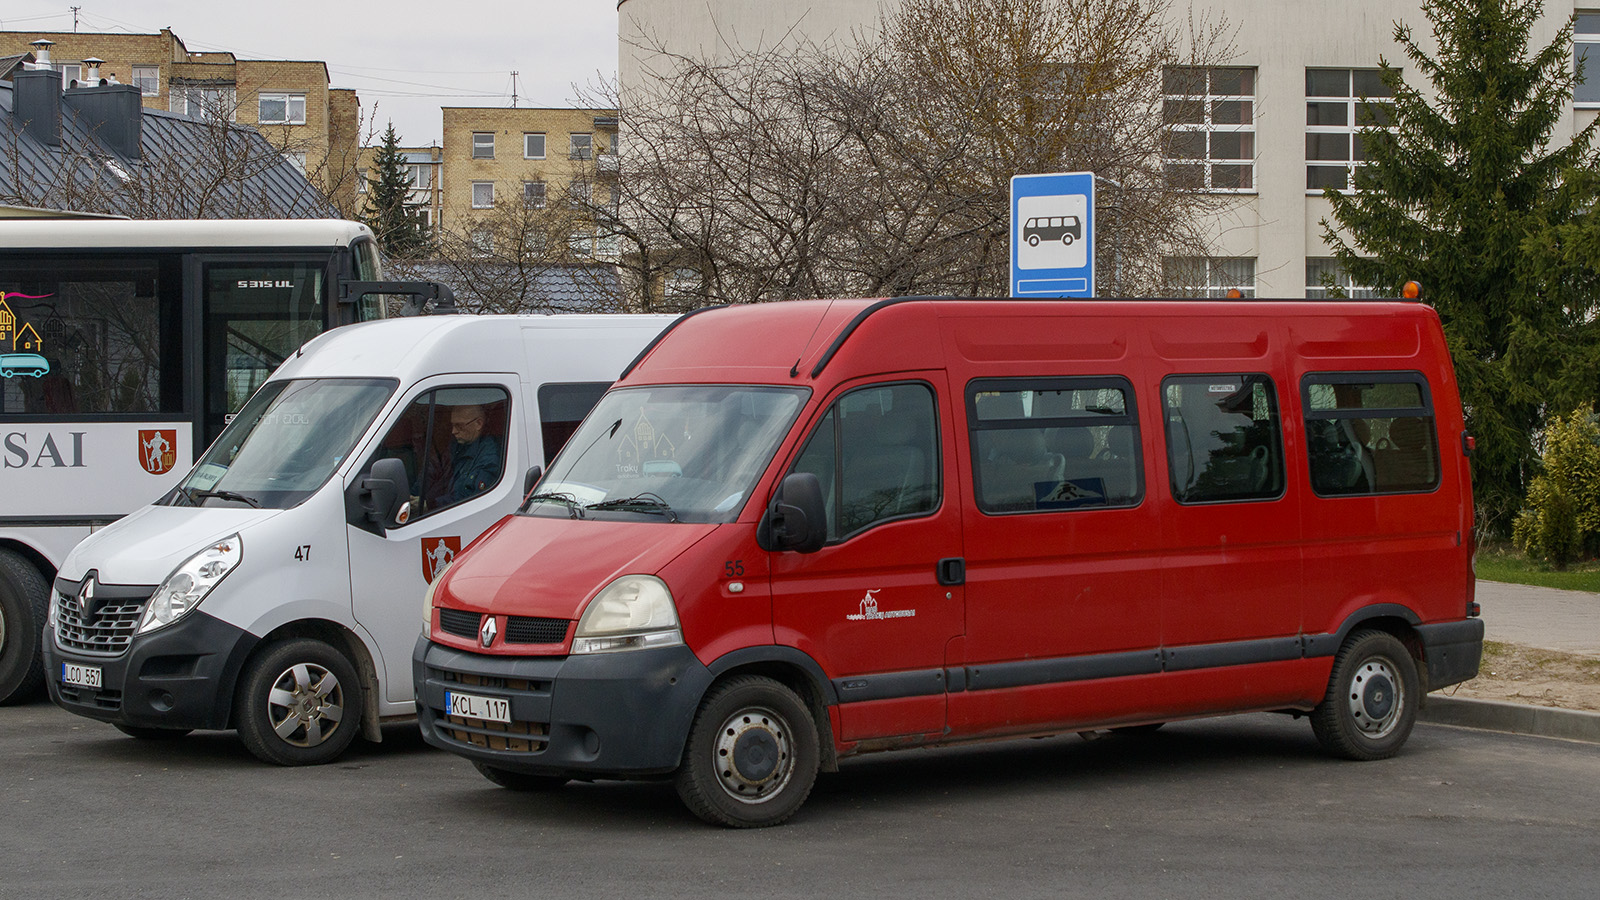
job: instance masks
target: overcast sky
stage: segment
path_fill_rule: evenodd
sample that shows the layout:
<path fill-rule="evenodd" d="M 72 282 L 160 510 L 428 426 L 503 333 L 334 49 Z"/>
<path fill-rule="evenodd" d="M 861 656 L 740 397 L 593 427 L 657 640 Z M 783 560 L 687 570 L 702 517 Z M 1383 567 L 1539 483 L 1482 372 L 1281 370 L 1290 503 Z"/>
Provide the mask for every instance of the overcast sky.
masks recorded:
<path fill-rule="evenodd" d="M 331 0 L 179 1 L 169 0 L 76 0 L 79 32 L 154 33 L 170 27 L 190 51 L 229 51 L 245 59 L 325 60 L 333 87 L 357 89 L 365 120 L 375 119 L 379 131 L 391 119 L 404 145 L 426 145 L 441 138 L 441 106 L 511 106 L 514 70 L 519 106 L 564 107 L 575 106 L 574 84 L 587 86 L 615 78 L 617 50 L 617 0 L 441 0 L 378 0 L 360 4 Z M 73 31 L 74 16 L 70 3 L 53 0 L 0 0 L 0 31 Z"/>

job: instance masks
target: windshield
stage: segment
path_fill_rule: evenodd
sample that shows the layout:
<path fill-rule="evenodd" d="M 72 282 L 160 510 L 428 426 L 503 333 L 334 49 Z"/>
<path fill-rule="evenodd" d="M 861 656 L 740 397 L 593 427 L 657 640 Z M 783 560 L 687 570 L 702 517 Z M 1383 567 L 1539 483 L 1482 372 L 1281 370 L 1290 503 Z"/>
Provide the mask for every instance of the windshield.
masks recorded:
<path fill-rule="evenodd" d="M 292 507 L 317 492 L 349 454 L 398 384 L 391 379 L 309 379 L 267 383 L 259 389 L 212 445 L 186 479 L 165 501 L 171 505 L 216 505 L 282 509 Z"/>
<path fill-rule="evenodd" d="M 746 386 L 676 386 L 618 389 L 605 395 L 567 444 L 523 510 L 525 514 L 579 517 L 652 516 L 668 521 L 719 523 L 733 521 L 784 435 L 789 431 L 809 392 L 805 389 Z"/>

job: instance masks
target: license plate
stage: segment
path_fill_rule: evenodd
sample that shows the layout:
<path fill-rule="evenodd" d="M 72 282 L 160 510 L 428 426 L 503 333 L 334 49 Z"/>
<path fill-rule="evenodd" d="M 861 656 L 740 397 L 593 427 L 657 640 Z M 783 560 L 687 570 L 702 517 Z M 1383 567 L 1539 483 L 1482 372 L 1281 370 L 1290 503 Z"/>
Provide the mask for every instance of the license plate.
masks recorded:
<path fill-rule="evenodd" d="M 63 663 L 61 679 L 64 684 L 73 686 L 99 689 L 103 687 L 103 673 L 101 667 L 79 665 L 70 663 Z"/>
<path fill-rule="evenodd" d="M 487 697 L 476 695 L 447 691 L 445 697 L 447 715 L 506 723 L 511 722 L 508 699 Z"/>

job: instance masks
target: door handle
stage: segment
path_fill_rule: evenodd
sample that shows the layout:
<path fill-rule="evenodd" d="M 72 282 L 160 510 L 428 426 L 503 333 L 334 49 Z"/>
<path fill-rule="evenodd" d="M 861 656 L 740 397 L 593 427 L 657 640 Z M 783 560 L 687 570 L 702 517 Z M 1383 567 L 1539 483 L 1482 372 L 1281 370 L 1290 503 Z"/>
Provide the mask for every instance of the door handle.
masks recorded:
<path fill-rule="evenodd" d="M 964 584 L 965 571 L 963 558 L 956 557 L 941 559 L 936 565 L 936 577 L 939 584 L 943 586 L 954 586 Z"/>

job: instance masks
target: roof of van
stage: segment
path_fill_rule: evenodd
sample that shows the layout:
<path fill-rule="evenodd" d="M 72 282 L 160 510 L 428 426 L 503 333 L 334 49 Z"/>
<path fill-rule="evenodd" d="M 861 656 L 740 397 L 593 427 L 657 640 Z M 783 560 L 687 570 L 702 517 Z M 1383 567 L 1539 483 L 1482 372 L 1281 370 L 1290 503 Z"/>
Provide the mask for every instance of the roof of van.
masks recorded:
<path fill-rule="evenodd" d="M 1295 341 L 1325 348 L 1344 342 L 1348 347 L 1328 351 L 1343 356 L 1365 344 L 1371 356 L 1408 356 L 1416 354 L 1423 321 L 1437 334 L 1437 313 L 1417 301 L 1140 299 L 1136 300 L 909 298 L 788 301 L 709 308 L 684 316 L 625 378 L 623 382 L 688 383 L 727 382 L 797 384 L 815 379 L 829 366 L 842 365 L 846 371 L 894 372 L 941 366 L 951 358 L 1008 360 L 1115 359 L 1129 352 L 1130 322 L 1139 321 L 1150 335 L 1152 353 L 1174 359 L 1246 359 L 1262 355 L 1270 344 L 1285 339 L 1267 324 L 1275 320 L 1295 321 Z M 1359 318 L 1364 324 L 1358 333 L 1351 333 L 1348 323 Z"/>
<path fill-rule="evenodd" d="M 359 236 L 371 237 L 371 230 L 361 223 L 331 219 L 254 220 L 0 220 L 0 247 L 37 249 L 242 247 L 346 247 Z"/>
<path fill-rule="evenodd" d="M 629 361 L 675 317 L 663 315 L 595 315 L 457 315 L 409 317 L 356 324 L 333 329 L 311 340 L 274 373 L 273 379 L 312 377 L 394 377 L 403 381 L 452 372 L 528 372 L 532 369 L 572 372 L 574 381 L 614 380 Z"/>

